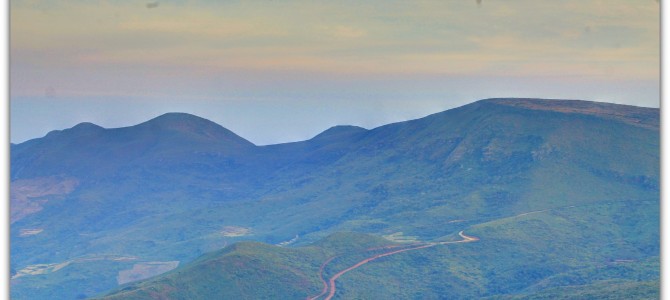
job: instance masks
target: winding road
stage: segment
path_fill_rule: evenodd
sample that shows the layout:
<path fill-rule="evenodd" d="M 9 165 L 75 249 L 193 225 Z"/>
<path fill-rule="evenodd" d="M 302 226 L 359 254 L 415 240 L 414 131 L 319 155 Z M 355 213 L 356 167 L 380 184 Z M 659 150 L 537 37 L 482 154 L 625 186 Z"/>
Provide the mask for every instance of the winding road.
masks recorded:
<path fill-rule="evenodd" d="M 334 256 L 329 258 L 321 265 L 319 272 L 320 279 L 323 283 L 323 287 L 322 292 L 318 295 L 308 298 L 310 300 L 314 300 L 324 295 L 328 292 L 328 285 L 326 281 L 324 280 L 323 275 L 323 271 L 326 265 L 335 258 L 338 256 Z"/>
<path fill-rule="evenodd" d="M 352 266 L 337 273 L 330 278 L 328 282 L 325 281 L 323 277 L 323 272 L 327 264 L 333 260 L 336 256 L 331 257 L 323 263 L 320 269 L 319 275 L 324 287 L 322 292 L 318 295 L 307 298 L 310 300 L 315 300 L 328 293 L 326 300 L 332 299 L 336 292 L 336 285 L 335 281 L 344 274 L 357 268 L 369 262 L 379 258 L 413 250 L 417 250 L 431 247 L 439 245 L 473 242 L 479 240 L 479 238 L 465 235 L 464 231 L 460 231 L 459 236 L 464 239 L 458 241 L 440 242 L 434 242 L 422 244 L 417 246 L 405 248 L 377 254 L 362 260 Z M 379 249 L 389 248 L 397 248 L 398 246 L 380 247 Z M 375 249 L 367 249 L 370 250 L 377 250 Z"/>

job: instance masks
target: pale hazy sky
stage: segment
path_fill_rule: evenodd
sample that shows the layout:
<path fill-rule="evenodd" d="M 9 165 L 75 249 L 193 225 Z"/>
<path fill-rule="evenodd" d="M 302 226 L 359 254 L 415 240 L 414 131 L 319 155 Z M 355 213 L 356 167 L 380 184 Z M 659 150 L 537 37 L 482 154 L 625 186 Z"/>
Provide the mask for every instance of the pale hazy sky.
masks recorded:
<path fill-rule="evenodd" d="M 370 128 L 391 122 L 416 118 L 488 97 L 529 97 L 579 99 L 659 107 L 659 2 L 652 0 L 609 0 L 541 1 L 537 0 L 369 1 L 106 1 L 12 0 L 10 8 L 10 94 L 11 142 L 20 142 L 87 121 L 106 127 L 130 126 L 169 111 L 188 112 L 210 119 L 259 145 L 307 139 L 333 125 L 350 124 Z"/>

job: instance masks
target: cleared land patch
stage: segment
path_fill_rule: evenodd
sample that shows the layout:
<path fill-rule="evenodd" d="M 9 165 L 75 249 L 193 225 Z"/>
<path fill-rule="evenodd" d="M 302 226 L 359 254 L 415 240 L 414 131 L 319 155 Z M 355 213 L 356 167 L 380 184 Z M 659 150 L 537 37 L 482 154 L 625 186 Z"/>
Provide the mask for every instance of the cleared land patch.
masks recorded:
<path fill-rule="evenodd" d="M 391 234 L 381 236 L 384 238 L 391 241 L 401 243 L 413 243 L 418 241 L 416 236 L 406 236 L 401 232 L 396 232 Z"/>
<path fill-rule="evenodd" d="M 10 185 L 10 223 L 13 223 L 31 214 L 33 214 L 42 210 L 42 205 L 49 201 L 50 197 L 65 195 L 73 191 L 78 184 L 77 180 L 73 178 L 45 177 L 15 180 Z"/>
<path fill-rule="evenodd" d="M 221 231 L 221 234 L 225 237 L 238 237 L 248 235 L 252 232 L 250 228 L 234 226 L 224 226 Z"/>
<path fill-rule="evenodd" d="M 44 229 L 40 228 L 36 228 L 32 229 L 21 229 L 19 235 L 21 237 L 25 237 L 35 235 L 40 233 L 43 232 Z"/>
<path fill-rule="evenodd" d="M 179 261 L 168 261 L 164 262 L 157 261 L 153 262 L 148 262 L 138 263 L 133 265 L 132 269 L 120 271 L 117 277 L 117 281 L 119 285 L 152 277 L 169 271 L 175 268 L 179 265 Z"/>
<path fill-rule="evenodd" d="M 21 270 L 17 271 L 15 275 L 10 278 L 14 279 L 29 275 L 36 275 L 47 274 L 55 272 L 71 264 L 76 263 L 80 263 L 87 262 L 104 260 L 119 261 L 125 261 L 134 260 L 138 258 L 130 256 L 106 255 L 97 255 L 99 256 L 84 257 L 72 259 L 59 263 L 37 264 L 27 266 Z"/>

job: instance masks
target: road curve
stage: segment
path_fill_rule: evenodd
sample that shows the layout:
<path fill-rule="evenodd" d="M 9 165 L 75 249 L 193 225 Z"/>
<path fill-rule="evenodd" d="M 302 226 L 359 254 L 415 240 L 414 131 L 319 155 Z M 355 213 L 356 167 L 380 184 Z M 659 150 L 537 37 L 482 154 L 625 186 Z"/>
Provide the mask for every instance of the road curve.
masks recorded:
<path fill-rule="evenodd" d="M 321 293 L 315 296 L 306 298 L 309 300 L 315 300 L 320 297 L 326 294 L 328 290 L 328 284 L 323 277 L 323 273 L 325 266 L 329 263 L 335 258 L 338 256 L 333 256 L 324 261 L 324 262 L 321 266 L 319 272 L 319 277 L 323 284 L 323 288 Z"/>
<path fill-rule="evenodd" d="M 447 242 L 438 242 L 422 244 L 422 245 L 414 247 L 400 249 L 375 255 L 360 261 L 354 265 L 337 273 L 330 278 L 327 286 L 324 287 L 325 291 L 317 296 L 308 299 L 314 300 L 322 296 L 325 292 L 330 286 L 330 290 L 325 300 L 330 300 L 335 295 L 336 291 L 336 286 L 335 281 L 340 277 L 346 273 L 355 269 L 371 261 L 375 260 L 379 258 L 396 254 L 408 251 L 415 250 L 432 247 L 438 245 L 450 244 L 459 243 L 464 243 L 478 241 L 480 238 L 465 235 L 464 231 L 460 231 L 459 235 L 463 240 Z M 322 265 L 321 272 L 325 266 L 332 258 Z M 323 281 L 322 273 L 320 275 Z"/>

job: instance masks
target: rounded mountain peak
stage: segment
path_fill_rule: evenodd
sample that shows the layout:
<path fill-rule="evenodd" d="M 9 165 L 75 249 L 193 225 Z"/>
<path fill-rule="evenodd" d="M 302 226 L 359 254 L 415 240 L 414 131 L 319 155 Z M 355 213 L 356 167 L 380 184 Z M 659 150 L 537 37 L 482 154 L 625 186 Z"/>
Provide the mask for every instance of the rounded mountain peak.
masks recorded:
<path fill-rule="evenodd" d="M 93 123 L 87 122 L 83 122 L 81 123 L 80 123 L 71 128 L 71 130 L 86 131 L 97 131 L 104 130 L 104 128 L 100 126 Z"/>
<path fill-rule="evenodd" d="M 153 131 L 168 131 L 179 132 L 191 136 L 219 140 L 233 140 L 245 144 L 254 145 L 231 131 L 212 121 L 201 117 L 186 113 L 170 112 L 159 116 L 136 126 L 139 128 L 149 129 Z"/>
<path fill-rule="evenodd" d="M 346 137 L 354 135 L 363 133 L 369 131 L 366 129 L 361 127 L 350 125 L 337 125 L 330 128 L 326 130 L 315 136 L 312 140 L 317 140 Z"/>
<path fill-rule="evenodd" d="M 95 124 L 88 122 L 82 122 L 70 128 L 62 130 L 54 130 L 47 133 L 46 137 L 51 137 L 64 135 L 67 136 L 85 136 L 94 135 L 99 133 L 105 131 L 105 128 Z"/>
<path fill-rule="evenodd" d="M 144 124 L 148 124 L 160 126 L 177 126 L 190 124 L 193 125 L 214 125 L 219 126 L 219 125 L 211 121 L 201 117 L 187 113 L 175 112 L 170 112 L 161 115 L 143 123 Z"/>

